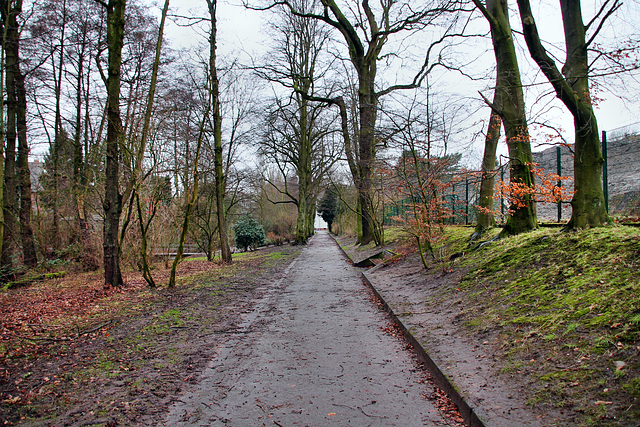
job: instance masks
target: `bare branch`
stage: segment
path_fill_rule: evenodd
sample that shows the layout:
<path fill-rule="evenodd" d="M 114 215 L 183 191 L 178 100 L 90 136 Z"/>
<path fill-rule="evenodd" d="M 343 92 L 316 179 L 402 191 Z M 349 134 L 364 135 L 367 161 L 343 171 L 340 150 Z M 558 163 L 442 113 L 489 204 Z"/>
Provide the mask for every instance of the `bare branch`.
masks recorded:
<path fill-rule="evenodd" d="M 594 40 L 601 30 L 606 20 L 622 6 L 622 2 L 616 0 L 610 9 L 606 12 L 605 16 L 601 19 L 599 25 L 586 44 L 588 48 Z M 586 26 L 585 29 L 586 31 L 591 25 L 603 11 L 610 0 L 607 0 L 603 5 L 599 12 L 594 17 Z"/>

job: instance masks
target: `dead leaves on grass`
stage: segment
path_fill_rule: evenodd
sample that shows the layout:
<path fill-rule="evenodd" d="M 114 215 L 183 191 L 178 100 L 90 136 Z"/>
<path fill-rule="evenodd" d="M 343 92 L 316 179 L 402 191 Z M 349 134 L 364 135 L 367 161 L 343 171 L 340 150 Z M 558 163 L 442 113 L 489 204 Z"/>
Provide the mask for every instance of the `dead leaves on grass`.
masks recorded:
<path fill-rule="evenodd" d="M 0 293 L 0 357 L 15 357 L 41 352 L 43 343 L 50 342 L 69 341 L 99 332 L 106 333 L 106 328 L 112 319 L 126 307 L 134 310 L 142 305 L 146 299 L 154 297 L 152 293 L 146 291 L 146 283 L 138 272 L 130 272 L 125 277 L 125 286 L 118 288 L 104 288 L 102 275 L 98 272 L 70 274 L 63 278 L 57 278 L 38 283 L 30 287 Z M 206 261 L 190 261 L 181 263 L 177 273 L 179 277 L 190 276 L 215 269 L 217 265 Z M 154 270 L 154 275 L 159 283 L 168 280 L 169 270 Z"/>

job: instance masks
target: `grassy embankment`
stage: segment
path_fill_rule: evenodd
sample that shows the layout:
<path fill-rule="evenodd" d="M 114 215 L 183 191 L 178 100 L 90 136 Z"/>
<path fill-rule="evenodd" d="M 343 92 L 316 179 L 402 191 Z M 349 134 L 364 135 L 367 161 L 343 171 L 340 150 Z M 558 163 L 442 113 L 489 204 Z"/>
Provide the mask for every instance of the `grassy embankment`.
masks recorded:
<path fill-rule="evenodd" d="M 530 404 L 565 408 L 581 416 L 580 425 L 638 425 L 640 413 L 640 228 L 617 226 L 570 232 L 547 228 L 493 242 L 478 249 L 466 248 L 471 228 L 449 227 L 443 255 L 465 250 L 465 256 L 457 260 L 453 266 L 446 260 L 446 268 L 460 268 L 466 271 L 461 280 L 442 292 L 456 292 L 465 302 L 465 320 L 469 331 L 493 336 L 503 373 L 520 376 L 531 387 Z"/>

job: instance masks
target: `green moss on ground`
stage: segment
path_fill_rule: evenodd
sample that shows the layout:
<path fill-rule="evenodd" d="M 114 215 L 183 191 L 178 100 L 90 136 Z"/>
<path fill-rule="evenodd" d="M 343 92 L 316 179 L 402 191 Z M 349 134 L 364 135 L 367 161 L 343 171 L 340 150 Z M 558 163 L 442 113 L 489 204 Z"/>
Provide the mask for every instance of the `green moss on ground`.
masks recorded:
<path fill-rule="evenodd" d="M 532 404 L 546 404 L 571 409 L 585 416 L 577 425 L 634 425 L 640 418 L 640 291 L 640 229 L 618 225 L 569 233 L 546 228 L 497 241 L 467 253 L 461 264 L 470 269 L 458 285 L 466 300 L 466 325 L 476 332 L 497 332 L 501 352 L 506 362 L 505 371 L 520 372 L 534 384 Z M 452 244 L 460 244 L 456 233 L 452 233 Z"/>

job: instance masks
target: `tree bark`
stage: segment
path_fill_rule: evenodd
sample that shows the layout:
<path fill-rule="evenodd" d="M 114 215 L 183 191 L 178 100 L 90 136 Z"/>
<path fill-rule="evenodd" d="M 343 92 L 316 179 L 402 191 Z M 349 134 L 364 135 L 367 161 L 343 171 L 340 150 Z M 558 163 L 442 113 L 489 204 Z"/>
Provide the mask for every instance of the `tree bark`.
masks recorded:
<path fill-rule="evenodd" d="M 497 72 L 494 106 L 503 120 L 509 153 L 510 177 L 510 183 L 521 183 L 529 187 L 533 186 L 535 182 L 533 171 L 533 160 L 527 123 L 522 86 L 515 47 L 509 21 L 507 0 L 487 0 L 485 9 L 478 0 L 473 0 L 489 21 L 496 60 Z M 537 228 L 536 205 L 531 194 L 519 195 L 512 194 L 520 199 L 521 203 L 512 203 L 501 236 L 517 234 Z"/>
<path fill-rule="evenodd" d="M 222 134 L 222 117 L 220 111 L 220 105 L 219 82 L 217 74 L 216 53 L 217 45 L 217 19 L 216 15 L 217 7 L 217 0 L 208 0 L 211 24 L 210 45 L 210 66 L 211 101 L 213 102 L 214 148 L 215 184 L 216 211 L 221 252 L 221 260 L 225 263 L 232 263 L 232 258 L 227 231 L 227 214 L 225 205 L 226 185 L 226 178 L 224 172 L 223 157 Z"/>
<path fill-rule="evenodd" d="M 602 169 L 604 161 L 602 156 L 597 122 L 593 110 L 588 81 L 588 45 L 586 41 L 586 28 L 583 24 L 580 1 L 574 0 L 560 0 L 565 38 L 567 57 L 561 73 L 542 45 L 529 0 L 518 0 L 518 4 L 526 42 L 531 55 L 554 88 L 557 96 L 565 105 L 573 115 L 575 128 L 574 167 L 574 194 L 572 202 L 572 216 L 566 228 L 577 229 L 603 225 L 611 221 L 605 207 L 602 183 Z M 611 5 L 610 12 L 618 8 L 618 1 Z"/>
<path fill-rule="evenodd" d="M 103 204 L 104 214 L 103 241 L 104 257 L 104 269 L 105 285 L 117 287 L 123 284 L 120 266 L 120 246 L 118 240 L 120 217 L 122 210 L 122 196 L 119 190 L 119 172 L 120 146 L 123 142 L 123 130 L 120 112 L 120 91 L 122 54 L 126 0 L 109 0 L 107 8 L 107 40 L 109 52 L 107 86 L 107 128 L 105 182 L 105 196 Z"/>
<path fill-rule="evenodd" d="M 23 262 L 26 267 L 32 268 L 37 265 L 37 254 L 33 234 L 31 218 L 32 208 L 32 198 L 30 172 L 29 168 L 28 157 L 29 149 L 27 137 L 26 102 L 26 93 L 24 77 L 19 68 L 19 63 L 18 61 L 15 77 L 16 99 L 17 103 L 16 108 L 16 123 L 18 142 L 18 156 L 17 156 L 19 176 L 20 202 L 20 209 L 19 213 L 20 223 L 20 229 L 23 258 Z M 18 51 L 15 56 L 19 58 Z"/>
<path fill-rule="evenodd" d="M 485 145 L 481 171 L 482 176 L 479 196 L 477 221 L 473 237 L 474 240 L 480 238 L 486 230 L 490 229 L 496 225 L 495 216 L 493 212 L 494 200 L 493 201 L 495 183 L 496 165 L 496 155 L 497 147 L 500 135 L 500 128 L 502 124 L 501 117 L 492 109 L 485 139 Z M 494 103 L 497 100 L 494 94 Z"/>
<path fill-rule="evenodd" d="M 4 145 L 5 139 L 5 115 L 4 113 L 6 101 L 4 96 L 0 96 L 0 281 L 4 276 L 4 271 L 5 261 L 3 256 L 4 250 L 5 218 L 5 164 L 5 149 Z M 8 30 L 8 22 L 6 14 L 7 11 L 5 1 L 0 1 L 0 7 L 3 11 L 0 11 L 0 27 L 2 31 L 0 59 L 0 94 L 4 94 L 5 86 L 6 46 Z"/>
<path fill-rule="evenodd" d="M 381 236 L 377 230 L 375 218 L 373 186 L 372 182 L 375 159 L 375 123 L 377 115 L 377 97 L 374 91 L 374 83 L 376 68 L 375 60 L 364 66 L 369 69 L 361 73 L 359 86 L 359 119 L 360 127 L 359 131 L 358 158 L 357 170 L 358 174 L 356 182 L 358 194 L 358 202 L 361 213 L 361 234 L 358 240 L 360 244 L 365 245 L 373 241 L 377 244 L 381 244 Z"/>
<path fill-rule="evenodd" d="M 17 251 L 18 221 L 18 200 L 16 178 L 16 141 L 17 137 L 16 122 L 17 95 L 15 74 L 20 60 L 17 56 L 19 43 L 19 32 L 17 17 L 21 9 L 21 1 L 12 4 L 4 3 L 2 10 L 2 15 L 5 26 L 5 33 L 4 48 L 6 56 L 6 97 L 7 113 L 4 173 L 4 203 L 3 207 L 4 215 L 3 249 L 0 261 L 2 265 L 2 277 L 8 280 L 12 278 L 14 274 L 15 263 L 14 259 Z"/>
<path fill-rule="evenodd" d="M 305 99 L 299 99 L 299 127 L 300 125 L 298 160 L 296 165 L 298 180 L 298 194 L 296 232 L 294 240 L 296 244 L 305 244 L 310 236 L 308 229 L 308 215 L 311 181 L 311 151 L 312 151 L 310 134 L 312 130 L 309 121 L 308 114 L 309 102 Z M 310 88 L 307 83 L 303 89 L 306 94 Z"/>

